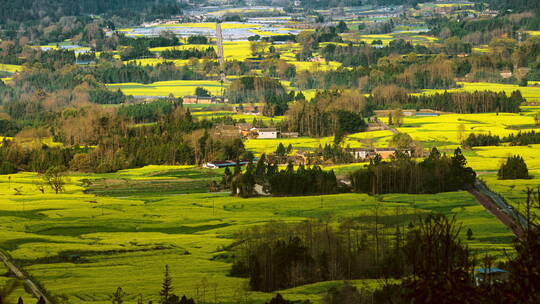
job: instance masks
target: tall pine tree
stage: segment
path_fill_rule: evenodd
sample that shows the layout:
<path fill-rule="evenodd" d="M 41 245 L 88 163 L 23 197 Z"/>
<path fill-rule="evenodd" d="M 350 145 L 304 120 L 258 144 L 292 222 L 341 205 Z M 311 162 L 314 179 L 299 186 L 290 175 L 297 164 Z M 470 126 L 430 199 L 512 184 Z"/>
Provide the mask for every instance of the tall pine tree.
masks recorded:
<path fill-rule="evenodd" d="M 170 277 L 168 264 L 165 267 L 164 279 L 162 284 L 162 288 L 160 292 L 160 304 L 167 304 L 169 299 L 172 294 L 173 289 L 172 284 L 172 278 Z"/>

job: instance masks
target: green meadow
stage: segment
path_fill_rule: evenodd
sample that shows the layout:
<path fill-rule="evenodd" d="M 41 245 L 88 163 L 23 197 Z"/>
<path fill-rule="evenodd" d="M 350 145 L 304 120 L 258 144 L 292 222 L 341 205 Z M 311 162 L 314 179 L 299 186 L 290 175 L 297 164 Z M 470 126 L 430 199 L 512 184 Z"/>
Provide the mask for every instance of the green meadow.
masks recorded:
<path fill-rule="evenodd" d="M 512 234 L 466 192 L 456 192 L 433 195 L 414 195 L 398 194 L 373 197 L 360 194 L 342 194 L 319 197 L 266 197 L 246 199 L 232 197 L 227 193 L 208 193 L 207 187 L 208 181 L 221 179 L 222 171 L 182 166 L 150 166 L 107 174 L 71 174 L 64 194 L 54 194 L 48 187 L 43 195 L 36 187 L 43 181 L 35 173 L 22 173 L 0 177 L 0 212 L 3 220 L 0 224 L 0 245 L 53 295 L 66 295 L 72 303 L 110 303 L 109 295 L 119 286 L 128 294 L 126 301 L 134 301 L 141 294 L 145 300 L 156 300 L 165 264 L 171 267 L 176 292 L 200 299 L 220 298 L 222 303 L 237 303 L 239 297 L 246 295 L 245 287 L 248 280 L 227 276 L 232 263 L 225 249 L 232 244 L 235 233 L 247 227 L 274 221 L 298 222 L 310 219 L 325 219 L 337 224 L 342 218 L 355 217 L 369 223 L 373 218 L 373 209 L 378 205 L 382 213 L 382 222 L 398 220 L 406 225 L 426 212 L 439 212 L 456 217 L 463 226 L 463 239 L 466 229 L 471 228 L 474 234 L 473 240 L 465 242 L 478 254 L 489 253 L 501 259 L 506 259 L 505 250 L 510 250 Z M 319 304 L 326 290 L 340 282 L 324 282 L 281 291 L 289 299 L 309 299 Z M 271 294 L 247 292 L 249 298 L 259 303 L 269 299 Z M 360 280 L 353 283 L 368 288 L 376 288 L 377 280 Z M 351 165 L 332 167 L 339 173 L 343 174 L 357 167 Z M 398 208 L 403 215 L 396 219 L 395 213 Z"/>

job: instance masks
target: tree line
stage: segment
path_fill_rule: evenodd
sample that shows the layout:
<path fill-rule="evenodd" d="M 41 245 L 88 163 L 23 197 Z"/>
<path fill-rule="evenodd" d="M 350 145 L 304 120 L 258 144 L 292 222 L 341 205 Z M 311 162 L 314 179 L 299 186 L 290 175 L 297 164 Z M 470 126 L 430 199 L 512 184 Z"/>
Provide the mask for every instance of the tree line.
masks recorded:
<path fill-rule="evenodd" d="M 91 72 L 97 80 L 102 83 L 123 83 L 127 82 L 150 83 L 158 81 L 179 80 L 196 80 L 205 79 L 205 76 L 193 70 L 186 65 L 179 67 L 172 62 L 167 62 L 159 63 L 155 66 L 147 65 L 140 65 L 133 62 L 118 65 L 108 62 L 100 64 L 93 70 Z"/>
<path fill-rule="evenodd" d="M 454 155 L 450 157 L 445 154 L 442 155 L 436 148 L 433 148 L 428 157 L 419 162 L 413 160 L 405 153 L 397 153 L 396 157 L 390 161 L 384 161 L 379 157 L 370 160 L 370 164 L 364 169 L 360 169 L 350 174 L 351 186 L 354 192 L 367 193 L 374 195 L 389 193 L 409 193 L 413 194 L 426 193 L 435 193 L 462 190 L 472 187 L 476 178 L 476 174 L 471 167 L 466 167 L 466 159 L 458 148 L 454 151 Z"/>
<path fill-rule="evenodd" d="M 418 95 L 411 95 L 401 88 L 394 86 L 388 86 L 377 88 L 367 100 L 375 105 L 378 109 L 383 109 L 397 104 L 404 108 L 415 108 L 413 109 L 425 108 L 442 111 L 460 113 L 480 113 L 497 112 L 520 113 L 520 105 L 527 100 L 522 96 L 520 91 L 513 91 L 509 97 L 503 92 L 482 91 L 468 92 L 452 92 L 437 93 L 430 95 L 426 94 Z"/>
<path fill-rule="evenodd" d="M 213 47 L 209 47 L 203 50 L 199 49 L 193 48 L 181 50 L 175 49 L 168 49 L 161 52 L 160 55 L 162 58 L 169 59 L 187 59 L 194 58 L 203 59 L 201 58 L 209 59 L 213 59 L 217 58 L 217 53 Z"/>
<path fill-rule="evenodd" d="M 517 133 L 512 133 L 505 137 L 501 138 L 499 136 L 490 134 L 481 134 L 471 133 L 461 144 L 467 147 L 486 146 L 497 146 L 503 143 L 510 143 L 511 146 L 523 146 L 540 143 L 540 132 L 536 132 L 534 129 L 530 131 L 520 131 Z"/>
<path fill-rule="evenodd" d="M 250 197 L 262 193 L 257 193 L 255 189 L 256 185 L 260 186 L 263 193 L 269 193 L 276 196 L 300 196 L 305 195 L 328 194 L 336 193 L 338 190 L 338 182 L 333 170 L 327 171 L 323 170 L 318 166 L 305 167 L 304 165 L 300 165 L 296 170 L 291 162 L 286 169 L 280 170 L 277 164 L 268 163 L 265 155 L 263 154 L 256 164 L 249 163 L 243 171 L 238 165 L 233 172 L 226 168 L 222 182 L 222 186 L 231 190 L 232 195 L 237 195 L 244 198 Z"/>

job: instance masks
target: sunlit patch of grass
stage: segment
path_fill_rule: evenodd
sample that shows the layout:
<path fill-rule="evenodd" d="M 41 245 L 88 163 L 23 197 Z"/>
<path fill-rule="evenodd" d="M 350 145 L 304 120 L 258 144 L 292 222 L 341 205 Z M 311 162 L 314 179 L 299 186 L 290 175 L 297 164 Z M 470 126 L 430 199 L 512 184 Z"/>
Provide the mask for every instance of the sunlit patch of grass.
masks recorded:
<path fill-rule="evenodd" d="M 127 95 L 142 96 L 168 96 L 172 94 L 177 97 L 180 97 L 188 95 L 194 95 L 196 87 L 202 87 L 210 91 L 214 95 L 221 95 L 222 90 L 222 86 L 219 81 L 203 80 L 178 80 L 176 81 L 167 81 L 157 82 L 150 84 L 131 83 L 111 84 L 107 84 L 108 87 L 115 90 L 119 89 Z"/>
<path fill-rule="evenodd" d="M 3 71 L 13 73 L 21 71 L 24 68 L 20 65 L 4 64 L 2 64 L 0 62 L 0 71 Z"/>
<path fill-rule="evenodd" d="M 499 92 L 504 92 L 508 95 L 517 90 L 521 91 L 523 97 L 530 101 L 535 101 L 540 100 L 540 87 L 532 87 L 534 86 L 522 87 L 517 85 L 507 84 L 490 83 L 482 82 L 457 82 L 461 87 L 456 89 L 444 90 L 436 89 L 438 90 L 423 90 L 424 93 L 434 93 L 436 92 L 441 93 L 445 91 L 452 92 L 469 91 L 467 92 L 480 91 L 486 91 L 484 90 Z"/>

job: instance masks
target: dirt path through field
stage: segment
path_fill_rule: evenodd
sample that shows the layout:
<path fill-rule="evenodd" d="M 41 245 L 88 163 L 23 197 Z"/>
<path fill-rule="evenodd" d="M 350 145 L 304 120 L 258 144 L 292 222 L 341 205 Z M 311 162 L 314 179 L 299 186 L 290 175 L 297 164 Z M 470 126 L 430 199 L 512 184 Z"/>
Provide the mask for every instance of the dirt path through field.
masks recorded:
<path fill-rule="evenodd" d="M 470 193 L 475 197 L 477 201 L 496 217 L 505 225 L 517 236 L 521 239 L 524 235 L 524 232 L 520 226 L 516 224 L 514 218 L 505 212 L 504 212 L 487 196 L 481 193 L 477 189 L 473 189 L 468 191 Z"/>
<path fill-rule="evenodd" d="M 0 259 L 6 266 L 19 280 L 23 281 L 26 286 L 34 296 L 38 299 L 42 297 L 47 304 L 51 303 L 45 294 L 31 279 L 27 277 L 25 273 L 12 262 L 12 261 L 4 252 L 0 251 Z"/>

